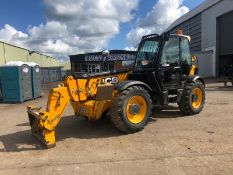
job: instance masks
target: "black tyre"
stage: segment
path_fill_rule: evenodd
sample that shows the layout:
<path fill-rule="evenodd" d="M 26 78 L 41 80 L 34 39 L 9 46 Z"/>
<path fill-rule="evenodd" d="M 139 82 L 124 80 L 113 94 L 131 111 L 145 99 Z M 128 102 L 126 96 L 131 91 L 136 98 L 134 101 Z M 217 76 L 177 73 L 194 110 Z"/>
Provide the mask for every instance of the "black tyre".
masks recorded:
<path fill-rule="evenodd" d="M 133 133 L 141 130 L 147 125 L 151 115 L 152 107 L 150 96 L 148 92 L 143 88 L 139 86 L 134 86 L 126 89 L 116 95 L 113 100 L 112 106 L 110 110 L 110 117 L 112 122 L 115 126 L 117 128 L 121 131 L 127 133 Z"/>
<path fill-rule="evenodd" d="M 179 104 L 180 111 L 185 115 L 192 115 L 197 114 L 201 112 L 204 106 L 205 102 L 205 90 L 204 86 L 201 82 L 197 81 L 198 82 L 193 82 L 186 85 L 185 87 L 180 101 Z"/>

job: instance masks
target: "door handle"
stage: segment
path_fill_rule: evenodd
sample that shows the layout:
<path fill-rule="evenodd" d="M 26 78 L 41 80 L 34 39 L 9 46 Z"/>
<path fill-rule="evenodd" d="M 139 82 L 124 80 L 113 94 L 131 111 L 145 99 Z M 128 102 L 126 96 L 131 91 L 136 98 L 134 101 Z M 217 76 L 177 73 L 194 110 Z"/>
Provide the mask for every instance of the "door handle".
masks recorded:
<path fill-rule="evenodd" d="M 170 64 L 162 64 L 161 66 L 164 68 L 170 67 Z"/>
<path fill-rule="evenodd" d="M 170 70 L 177 72 L 179 72 L 180 74 L 181 70 L 181 67 L 179 66 L 175 67 L 174 67 Z"/>

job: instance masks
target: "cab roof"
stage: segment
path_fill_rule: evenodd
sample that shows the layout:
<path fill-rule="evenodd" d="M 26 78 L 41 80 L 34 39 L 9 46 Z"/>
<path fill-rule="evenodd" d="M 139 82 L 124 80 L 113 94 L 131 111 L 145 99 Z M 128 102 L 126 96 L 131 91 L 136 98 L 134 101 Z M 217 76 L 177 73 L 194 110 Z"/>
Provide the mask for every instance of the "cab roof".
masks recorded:
<path fill-rule="evenodd" d="M 156 34 L 152 34 L 148 35 L 142 37 L 142 40 L 146 40 L 156 38 L 170 38 L 170 36 L 174 36 L 183 37 L 187 38 L 189 41 L 190 42 L 191 41 L 191 37 L 187 35 L 179 34 L 171 34 L 168 32 L 166 32 L 160 35 Z"/>

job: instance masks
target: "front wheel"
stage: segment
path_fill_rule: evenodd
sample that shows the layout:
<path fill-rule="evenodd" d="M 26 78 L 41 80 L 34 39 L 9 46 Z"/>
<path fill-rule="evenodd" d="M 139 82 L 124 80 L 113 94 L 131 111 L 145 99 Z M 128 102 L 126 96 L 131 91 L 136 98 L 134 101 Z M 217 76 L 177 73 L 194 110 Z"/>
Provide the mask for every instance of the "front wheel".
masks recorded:
<path fill-rule="evenodd" d="M 181 97 L 181 99 L 179 103 L 179 107 L 181 112 L 185 115 L 192 115 L 197 114 L 201 112 L 204 106 L 205 102 L 205 91 L 204 86 L 201 82 L 197 81 L 198 82 L 193 82 L 186 85 L 183 91 L 183 93 Z"/>
<path fill-rule="evenodd" d="M 133 133 L 142 130 L 148 123 L 149 119 L 151 115 L 152 107 L 150 96 L 148 92 L 143 88 L 139 86 L 133 86 L 124 90 L 118 94 L 114 97 L 111 109 L 110 110 L 110 115 L 112 123 L 121 131 L 128 133 Z"/>

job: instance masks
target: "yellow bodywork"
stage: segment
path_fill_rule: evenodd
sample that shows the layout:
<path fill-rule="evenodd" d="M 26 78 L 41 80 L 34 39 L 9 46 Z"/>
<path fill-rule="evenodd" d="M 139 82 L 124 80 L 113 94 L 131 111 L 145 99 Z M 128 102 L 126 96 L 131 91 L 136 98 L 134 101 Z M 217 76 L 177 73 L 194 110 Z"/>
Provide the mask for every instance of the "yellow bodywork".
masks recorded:
<path fill-rule="evenodd" d="M 191 70 L 190 68 L 189 76 L 194 76 L 195 75 L 196 67 L 195 65 L 192 65 Z"/>
<path fill-rule="evenodd" d="M 110 74 L 106 76 L 102 75 L 98 77 L 98 76 L 86 78 L 82 78 L 76 79 L 71 76 L 67 77 L 64 83 L 59 85 L 59 87 L 52 89 L 48 97 L 47 107 L 45 111 L 44 111 L 39 108 L 32 106 L 27 107 L 30 124 L 32 133 L 42 141 L 47 147 L 51 147 L 55 146 L 55 130 L 62 116 L 65 109 L 70 101 L 76 115 L 81 115 L 86 117 L 90 120 L 96 120 L 100 119 L 102 115 L 106 110 L 110 108 L 111 104 L 111 100 L 114 95 L 113 85 L 110 78 L 114 78 L 115 83 L 121 82 L 127 79 L 128 73 Z M 106 90 L 109 91 L 110 95 L 107 95 L 107 99 L 100 99 L 105 97 L 97 97 L 104 94 Z M 100 91 L 97 96 L 98 90 Z M 101 88 L 105 90 L 101 91 Z"/>
<path fill-rule="evenodd" d="M 46 110 L 32 106 L 28 106 L 27 108 L 32 134 L 38 138 L 48 147 L 54 147 L 56 142 L 55 135 L 55 129 L 59 122 L 68 103 L 72 105 L 75 115 L 80 116 L 78 115 L 84 116 L 90 120 L 96 120 L 100 119 L 103 113 L 108 110 L 111 106 L 112 97 L 117 93 L 114 89 L 112 83 L 117 83 L 127 80 L 127 75 L 131 72 L 126 72 L 128 73 L 110 74 L 106 76 L 102 75 L 93 77 L 84 78 L 80 78 L 76 79 L 70 76 L 65 80 L 64 84 L 60 84 L 57 88 L 53 88 L 49 93 L 47 105 Z M 145 100 L 139 97 L 140 96 L 136 96 L 129 100 L 129 105 L 137 104 L 141 107 L 137 115 L 133 115 L 128 106 L 127 105 L 126 111 L 129 121 L 136 124 L 141 122 L 145 116 L 146 110 L 146 105 Z M 195 67 L 190 68 L 190 75 L 194 75 L 195 71 L 194 72 Z M 198 101 L 193 103 L 194 106 L 198 106 L 199 98 Z M 110 94 L 106 95 L 106 91 L 109 91 Z M 113 77 L 115 82 L 111 82 Z M 200 96 L 197 92 L 198 97 Z"/>
<path fill-rule="evenodd" d="M 194 76 L 197 72 L 196 71 L 197 67 L 195 65 L 196 60 L 197 62 L 197 58 L 194 54 L 191 59 L 192 59 L 192 64 L 191 68 L 189 72 L 189 76 Z"/>

